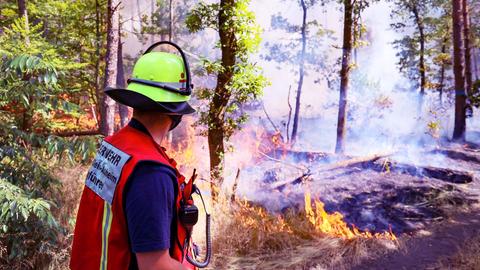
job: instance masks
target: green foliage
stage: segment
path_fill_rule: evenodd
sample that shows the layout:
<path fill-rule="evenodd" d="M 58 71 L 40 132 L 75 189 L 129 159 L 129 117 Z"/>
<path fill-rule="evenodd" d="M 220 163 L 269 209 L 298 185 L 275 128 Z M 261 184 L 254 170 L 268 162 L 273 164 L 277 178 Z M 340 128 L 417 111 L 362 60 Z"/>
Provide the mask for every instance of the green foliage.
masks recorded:
<path fill-rule="evenodd" d="M 189 30 L 185 28 L 184 23 L 186 19 L 187 12 L 193 5 L 193 1 L 183 0 L 169 1 L 171 0 L 156 0 L 156 8 L 150 15 L 144 14 L 142 15 L 140 23 L 140 28 L 135 30 L 135 34 L 141 43 L 150 45 L 152 35 L 158 37 L 162 40 L 168 40 L 170 33 L 172 36 L 172 41 L 177 42 L 181 41 L 179 37 L 184 37 L 189 34 Z M 189 44 L 182 45 L 182 49 L 186 46 L 190 48 Z M 170 14 L 172 20 L 170 22 Z"/>
<path fill-rule="evenodd" d="M 208 4 L 201 2 L 196 5 L 194 9 L 190 11 L 185 22 L 188 29 L 193 33 L 195 33 L 204 29 L 209 28 L 213 29 L 218 31 L 218 24 L 217 20 L 219 7 L 219 4 Z"/>
<path fill-rule="evenodd" d="M 441 70 L 442 64 L 446 70 L 451 66 L 450 54 L 451 18 L 449 8 L 451 2 L 444 0 L 415 1 L 409 0 L 391 0 L 395 6 L 391 14 L 392 18 L 397 21 L 390 26 L 399 33 L 403 34 L 403 37 L 393 42 L 394 47 L 398 49 L 397 55 L 399 59 L 398 65 L 401 72 L 403 73 L 414 83 L 412 88 L 418 88 L 420 84 L 420 71 L 419 67 L 420 55 L 420 40 L 421 38 L 419 26 L 423 28 L 425 46 L 424 57 L 427 80 L 426 89 L 437 89 L 442 83 L 442 87 L 449 78 L 445 77 L 441 79 Z M 446 45 L 446 52 L 442 52 L 442 47 Z"/>
<path fill-rule="evenodd" d="M 473 90 L 472 92 L 473 94 L 469 98 L 470 101 L 472 106 L 474 106 L 478 108 L 480 108 L 480 80 L 475 80 L 477 81 L 474 81 L 472 86 Z"/>
<path fill-rule="evenodd" d="M 106 25 L 105 20 L 106 14 L 105 10 L 107 0 L 98 0 L 99 6 L 99 15 L 98 19 L 99 35 L 96 34 L 97 20 L 95 13 L 96 5 L 96 0 L 74 1 L 48 0 L 27 0 L 27 7 L 30 27 L 27 32 L 23 22 L 19 22 L 16 1 L 9 0 L 0 4 L 3 17 L 0 21 L 0 26 L 5 30 L 1 37 L 4 41 L 0 46 L 3 51 L 16 55 L 24 54 L 33 55 L 39 55 L 51 62 L 58 70 L 69 69 L 64 75 L 65 80 L 59 83 L 61 88 L 83 93 L 92 103 L 97 104 L 98 98 L 96 89 L 100 87 L 104 61 L 100 60 L 105 50 L 102 46 L 105 38 L 105 31 Z M 29 36 L 30 44 L 24 42 L 27 35 Z M 79 102 L 79 95 L 75 95 L 76 102 Z M 15 22 L 16 26 L 12 27 Z"/>
<path fill-rule="evenodd" d="M 62 80 L 61 72 L 57 72 L 53 64 L 35 56 L 21 55 L 10 59 L 4 55 L 1 65 L 0 90 L 1 100 L 0 123 L 0 203 L 1 207 L 0 220 L 3 232 L 0 237 L 9 250 L 9 259 L 20 259 L 27 256 L 37 248 L 28 249 L 24 246 L 25 240 L 32 237 L 33 232 L 39 230 L 44 232 L 35 235 L 36 239 L 33 243 L 40 244 L 45 241 L 55 241 L 61 228 L 56 223 L 52 216 L 49 202 L 43 198 L 49 197 L 56 192 L 59 183 L 50 173 L 51 167 L 61 162 L 86 161 L 93 155 L 96 147 L 96 140 L 86 139 L 68 139 L 50 135 L 37 134 L 29 129 L 23 129 L 18 126 L 20 115 L 25 119 L 27 110 L 16 112 L 15 108 L 37 108 L 31 110 L 37 117 L 47 114 L 54 109 L 68 110 L 67 105 L 76 106 L 57 98 L 54 93 L 58 90 L 57 80 Z M 41 122 L 36 122 L 37 127 L 41 128 Z M 8 233 L 9 237 L 4 238 L 4 233 Z M 24 92 L 30 89 L 32 92 Z"/>
<path fill-rule="evenodd" d="M 18 187 L 3 179 L 0 179 L 0 224 L 2 224 L 1 230 L 5 233 L 9 232 L 9 230 L 15 230 L 16 228 L 12 226 L 8 226 L 8 224 L 25 223 L 33 216 L 51 228 L 58 226 L 52 215 L 50 209 L 51 202 L 41 199 L 35 199 Z"/>
<path fill-rule="evenodd" d="M 56 1 L 29 1 L 29 21 L 36 23 L 26 26 L 24 18 L 16 18 L 16 13 L 9 12 L 15 7 L 12 3 L 2 4 L 7 12 L 1 12 L 5 20 L 1 21 L 2 33 L 0 37 L 0 230 L 0 244 L 6 247 L 8 254 L 8 261 L 24 260 L 34 253 L 38 254 L 43 244 L 49 242 L 54 246 L 58 245 L 58 238 L 65 230 L 64 224 L 58 224 L 52 213 L 61 206 L 55 202 L 54 197 L 61 185 L 51 173 L 53 167 L 70 162 L 82 162 L 91 158 L 95 151 L 97 138 L 66 138 L 50 135 L 52 129 L 61 129 L 54 116 L 60 115 L 76 118 L 83 113 L 77 98 L 86 94 L 79 91 L 85 74 L 81 72 L 91 65 L 81 61 L 83 51 L 78 46 L 86 46 L 80 36 L 75 36 L 81 28 L 72 21 L 61 21 L 72 14 L 66 15 L 69 11 L 77 12 L 76 8 L 82 5 L 81 1 L 72 2 Z M 47 12 L 58 12 L 62 15 L 55 14 Z M 43 18 L 36 20 L 36 15 Z"/>
<path fill-rule="evenodd" d="M 331 54 L 327 46 L 327 41 L 334 41 L 333 31 L 325 28 L 316 20 L 308 20 L 309 12 L 319 1 L 305 1 L 307 10 L 306 35 L 306 50 L 304 60 L 305 75 L 309 75 L 311 71 L 319 76 L 316 82 L 323 79 L 329 82 L 333 78 L 332 74 L 337 73 L 334 63 L 336 59 L 331 59 Z M 302 37 L 301 35 L 302 25 L 293 23 L 279 13 L 271 17 L 271 25 L 272 29 L 281 33 L 275 41 L 266 43 L 265 46 L 269 53 L 261 56 L 268 61 L 273 61 L 281 65 L 289 65 L 293 73 L 298 73 L 298 67 L 302 59 Z M 300 1 L 296 1 L 301 9 Z"/>
<path fill-rule="evenodd" d="M 260 39 L 261 28 L 256 24 L 255 15 L 248 8 L 249 0 L 234 1 L 234 5 L 227 5 L 222 11 L 219 4 L 208 4 L 201 2 L 194 7 L 189 13 L 186 20 L 186 24 L 189 30 L 193 33 L 209 28 L 219 32 L 221 28 L 234 33 L 234 40 L 229 40 L 227 45 L 218 41 L 215 48 L 228 48 L 229 53 L 234 54 L 235 62 L 232 66 L 228 66 L 220 59 L 210 59 L 204 58 L 201 64 L 208 75 L 216 75 L 218 79 L 227 78 L 226 85 L 220 85 L 218 81 L 216 89 L 201 89 L 197 91 L 198 98 L 206 101 L 207 107 L 201 111 L 199 124 L 205 124 L 209 129 L 213 128 L 221 122 L 221 128 L 227 140 L 248 118 L 242 109 L 243 105 L 254 100 L 261 95 L 264 87 L 268 85 L 268 81 L 262 74 L 262 70 L 248 59 L 250 55 L 258 51 L 261 38 Z M 224 13 L 226 20 L 222 26 L 219 22 L 218 17 L 220 11 Z M 226 105 L 212 105 L 215 96 L 221 96 L 221 103 Z"/>

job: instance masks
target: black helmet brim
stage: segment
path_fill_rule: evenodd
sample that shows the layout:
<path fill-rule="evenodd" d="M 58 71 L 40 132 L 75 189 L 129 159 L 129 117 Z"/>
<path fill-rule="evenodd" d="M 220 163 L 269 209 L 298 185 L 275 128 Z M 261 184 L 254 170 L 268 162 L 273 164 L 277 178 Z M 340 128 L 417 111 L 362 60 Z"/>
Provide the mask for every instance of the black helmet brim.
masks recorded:
<path fill-rule="evenodd" d="M 182 115 L 191 114 L 196 111 L 186 102 L 158 102 L 151 99 L 141 94 L 131 90 L 107 87 L 105 90 L 105 94 L 106 94 L 114 100 L 122 104 L 132 108 L 144 111 L 161 112 L 166 114 L 175 115 Z"/>

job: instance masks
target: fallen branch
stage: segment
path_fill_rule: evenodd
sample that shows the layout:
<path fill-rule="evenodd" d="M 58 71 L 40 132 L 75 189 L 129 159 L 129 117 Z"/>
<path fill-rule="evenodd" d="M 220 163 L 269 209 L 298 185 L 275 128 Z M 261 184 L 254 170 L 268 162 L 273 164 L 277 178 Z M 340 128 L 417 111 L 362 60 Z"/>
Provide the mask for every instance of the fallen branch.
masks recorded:
<path fill-rule="evenodd" d="M 232 189 L 231 197 L 230 198 L 231 202 L 234 202 L 236 199 L 236 193 L 238 186 L 238 182 L 240 174 L 240 168 L 238 168 L 237 172 Z"/>
<path fill-rule="evenodd" d="M 474 177 L 473 173 L 465 171 L 461 171 L 453 169 L 436 167 L 432 166 L 416 165 L 404 163 L 400 163 L 392 161 L 386 161 L 385 160 L 378 162 L 372 162 L 369 164 L 363 164 L 363 168 L 369 168 L 379 172 L 385 172 L 385 167 L 384 163 L 388 165 L 389 171 L 395 171 L 406 174 L 419 177 L 429 177 L 439 179 L 447 182 L 454 183 L 469 183 L 473 181 Z"/>
<path fill-rule="evenodd" d="M 280 182 L 273 183 L 271 187 L 272 189 L 276 189 L 280 191 L 284 191 L 282 190 L 288 185 L 293 185 L 302 183 L 306 181 L 311 174 L 312 173 L 305 173 L 299 177 L 294 179 L 295 180 L 288 180 Z"/>
<path fill-rule="evenodd" d="M 356 157 L 334 163 L 329 164 L 322 166 L 319 167 L 315 172 L 327 171 L 344 168 L 348 167 L 352 167 L 365 164 L 373 163 L 378 160 L 382 158 L 384 158 L 391 155 L 391 153 L 389 154 L 377 154 L 368 156 Z"/>
<path fill-rule="evenodd" d="M 295 168 L 302 171 L 310 172 L 310 169 L 304 166 L 300 166 L 289 163 L 285 161 L 274 158 L 260 151 L 258 151 L 259 154 L 272 161 L 284 164 L 285 165 Z"/>
<path fill-rule="evenodd" d="M 388 156 L 390 154 L 384 154 L 380 155 L 374 155 L 362 157 L 357 157 L 345 160 L 330 164 L 327 164 L 323 166 L 319 166 L 313 173 L 309 170 L 305 172 L 299 177 L 292 180 L 287 180 L 280 182 L 273 183 L 271 186 L 272 189 L 276 189 L 282 191 L 287 185 L 294 184 L 299 184 L 305 182 L 311 175 L 322 171 L 326 171 L 338 169 L 353 166 L 357 166 L 361 164 L 372 162 L 372 163 L 380 158 Z"/>
<path fill-rule="evenodd" d="M 101 132 L 98 130 L 85 130 L 83 131 L 67 131 L 57 132 L 53 132 L 49 134 L 43 134 L 47 136 L 50 135 L 52 135 L 62 137 L 67 137 L 82 136 L 86 136 L 101 135 Z"/>
<path fill-rule="evenodd" d="M 436 154 L 440 154 L 448 156 L 450 158 L 454 159 L 458 159 L 463 160 L 469 162 L 473 162 L 480 163 L 480 157 L 475 155 L 469 154 L 466 153 L 453 150 L 445 149 L 437 149 L 432 151 L 431 152 L 431 153 Z"/>
<path fill-rule="evenodd" d="M 332 156 L 333 155 L 328 153 L 322 152 L 313 152 L 295 151 L 287 149 L 275 149 L 270 152 L 270 153 L 274 158 L 288 156 L 293 156 L 293 158 L 297 161 L 318 162 L 316 161 L 326 160 Z"/>

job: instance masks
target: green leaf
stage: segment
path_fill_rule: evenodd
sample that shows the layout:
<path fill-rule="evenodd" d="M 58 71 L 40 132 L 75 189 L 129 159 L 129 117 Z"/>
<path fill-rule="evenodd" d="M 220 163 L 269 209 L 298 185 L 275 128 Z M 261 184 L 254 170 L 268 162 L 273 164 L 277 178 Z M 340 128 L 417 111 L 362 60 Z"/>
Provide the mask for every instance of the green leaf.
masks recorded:
<path fill-rule="evenodd" d="M 26 67 L 26 63 L 28 59 L 28 56 L 24 55 L 20 56 L 19 67 L 22 72 L 24 72 Z"/>

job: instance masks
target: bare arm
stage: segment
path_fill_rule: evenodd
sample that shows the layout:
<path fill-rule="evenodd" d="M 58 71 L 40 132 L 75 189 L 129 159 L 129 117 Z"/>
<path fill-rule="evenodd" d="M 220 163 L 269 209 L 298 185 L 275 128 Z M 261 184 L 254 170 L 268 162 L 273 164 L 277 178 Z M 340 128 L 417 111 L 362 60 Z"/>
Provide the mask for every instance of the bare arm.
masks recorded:
<path fill-rule="evenodd" d="M 137 261 L 139 269 L 140 270 L 187 270 L 187 268 L 177 261 L 171 258 L 168 250 L 159 250 L 161 251 L 146 252 L 142 252 L 136 253 Z"/>

